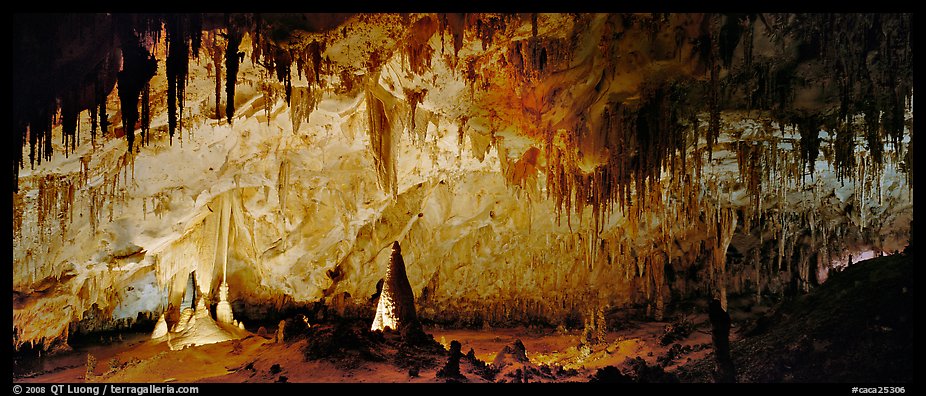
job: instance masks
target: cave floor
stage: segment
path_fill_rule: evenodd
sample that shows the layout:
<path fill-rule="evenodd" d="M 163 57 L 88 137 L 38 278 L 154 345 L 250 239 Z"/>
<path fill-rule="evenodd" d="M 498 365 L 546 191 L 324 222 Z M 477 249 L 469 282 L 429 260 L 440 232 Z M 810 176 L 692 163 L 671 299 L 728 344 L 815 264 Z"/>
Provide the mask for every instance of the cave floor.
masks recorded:
<path fill-rule="evenodd" d="M 535 327 L 452 329 L 430 326 L 423 329 L 434 338 L 409 345 L 396 333 L 372 333 L 365 321 L 324 323 L 287 334 L 283 343 L 274 342 L 274 336 L 249 335 L 241 339 L 169 351 L 165 342 L 153 342 L 147 333 L 123 333 L 78 340 L 71 350 L 37 358 L 14 357 L 13 379 L 17 382 L 376 382 L 445 382 L 449 378 L 437 376 L 448 359 L 451 342 L 459 341 L 462 355 L 472 354 L 459 360 L 460 376 L 450 381 L 481 382 L 585 382 L 593 379 L 627 381 L 627 372 L 635 382 L 710 382 L 713 365 L 710 328 L 703 305 L 693 302 L 677 306 L 667 322 L 608 318 L 612 331 L 602 334 L 596 342 L 581 342 L 589 338 L 583 331 Z M 833 275 L 830 280 L 808 294 L 775 303 L 773 309 L 746 296 L 732 297 L 728 305 L 732 320 L 731 350 L 740 382 L 910 382 L 913 377 L 913 256 L 904 254 L 870 259 Z M 88 354 L 96 360 L 90 379 L 86 378 Z M 621 372 L 600 369 L 613 365 Z"/>
<path fill-rule="evenodd" d="M 87 354 L 92 354 L 97 361 L 93 375 L 88 382 L 380 382 L 445 382 L 436 375 L 446 357 L 437 357 L 441 364 L 430 367 L 422 367 L 417 377 L 410 376 L 408 370 L 390 361 L 364 361 L 360 359 L 325 359 L 306 361 L 303 352 L 307 339 L 276 344 L 271 337 L 252 335 L 243 339 L 191 347 L 178 351 L 169 351 L 165 343 L 152 343 L 146 334 L 135 333 L 113 343 L 78 347 L 71 351 L 39 359 L 29 369 L 14 376 L 18 382 L 85 382 Z M 689 337 L 662 346 L 660 340 L 670 322 L 653 322 L 635 321 L 626 323 L 623 330 L 607 332 L 600 342 L 582 344 L 583 333 L 581 329 L 567 331 L 548 328 L 526 328 L 444 329 L 426 326 L 425 331 L 448 349 L 452 340 L 460 341 L 464 355 L 471 349 L 479 360 L 491 364 L 503 349 L 518 339 L 524 344 L 530 366 L 563 367 L 563 374 L 548 378 L 533 378 L 536 382 L 588 381 L 598 368 L 609 366 L 624 367 L 628 358 L 639 357 L 653 366 L 675 343 L 695 348 L 676 358 L 664 369 L 670 373 L 681 364 L 705 357 L 710 351 L 709 324 L 705 315 L 689 315 L 685 318 L 695 325 Z M 485 382 L 467 363 L 461 363 L 461 370 L 467 382 Z M 494 380 L 505 380 L 504 369 Z"/>

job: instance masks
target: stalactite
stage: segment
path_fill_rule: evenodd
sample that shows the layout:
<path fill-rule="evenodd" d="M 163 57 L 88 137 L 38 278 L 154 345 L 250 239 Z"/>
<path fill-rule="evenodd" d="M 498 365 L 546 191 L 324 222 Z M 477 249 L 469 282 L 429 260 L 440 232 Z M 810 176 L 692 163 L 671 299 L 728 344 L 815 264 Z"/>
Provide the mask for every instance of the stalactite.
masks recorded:
<path fill-rule="evenodd" d="M 496 31 L 505 31 L 507 24 L 504 17 L 489 16 L 487 17 L 478 19 L 476 25 L 476 35 L 482 42 L 482 47 L 485 52 L 492 44 Z"/>
<path fill-rule="evenodd" d="M 172 139 L 176 130 L 177 118 L 175 110 L 177 103 L 176 83 L 175 85 L 176 78 L 175 63 L 169 56 L 167 63 L 168 84 L 167 89 L 167 109 L 168 115 L 169 135 L 170 141 L 172 144 Z"/>
<path fill-rule="evenodd" d="M 277 184 L 278 197 L 280 208 L 280 216 L 282 221 L 280 222 L 281 230 L 281 238 L 283 245 L 283 249 L 287 249 L 286 242 L 287 238 L 285 232 L 287 208 L 286 206 L 288 193 L 288 189 L 290 185 L 289 175 L 290 171 L 290 161 L 284 158 L 280 165 Z"/>
<path fill-rule="evenodd" d="M 710 21 L 712 25 L 710 33 L 710 48 L 708 58 L 708 65 L 710 77 L 708 98 L 707 99 L 707 104 L 709 112 L 709 119 L 706 138 L 707 142 L 708 160 L 712 160 L 713 148 L 720 134 L 720 80 L 719 76 L 720 68 L 720 35 L 719 30 L 716 26 L 720 22 L 716 16 L 712 16 Z"/>
<path fill-rule="evenodd" d="M 75 123 L 77 124 L 76 133 L 76 138 L 75 138 L 71 140 L 72 144 L 71 150 L 72 152 L 76 151 L 76 145 L 80 140 L 80 129 L 79 116 L 80 112 L 75 113 Z"/>
<path fill-rule="evenodd" d="M 235 87 L 237 80 L 237 75 L 240 63 L 244 56 L 243 52 L 238 51 L 242 38 L 242 34 L 235 25 L 229 24 L 226 37 L 227 45 L 225 52 L 226 78 L 226 119 L 231 124 L 235 108 L 234 100 L 235 96 Z M 260 20 L 258 16 L 258 26 Z"/>
<path fill-rule="evenodd" d="M 209 50 L 214 68 L 215 86 L 215 119 L 219 121 L 222 117 L 221 110 L 221 93 L 222 65 L 222 61 L 224 58 L 224 49 L 219 45 L 218 38 L 218 34 L 213 33 L 211 36 L 211 43 Z"/>
<path fill-rule="evenodd" d="M 263 96 L 263 107 L 266 119 L 269 126 L 270 120 L 270 112 L 272 108 L 278 97 L 278 94 L 272 82 L 266 81 L 262 79 L 259 83 L 259 89 Z"/>
<path fill-rule="evenodd" d="M 808 117 L 800 120 L 797 126 L 800 136 L 800 150 L 802 162 L 807 169 L 808 173 L 813 177 L 816 159 L 819 154 L 819 148 L 821 140 L 819 137 L 819 123 L 817 119 L 813 117 Z M 801 179 L 803 181 L 803 171 Z"/>
<path fill-rule="evenodd" d="M 407 123 L 409 126 L 409 132 L 411 133 L 415 132 L 416 124 L 415 118 L 417 106 L 422 102 L 424 98 L 427 94 L 427 89 L 418 90 L 404 89 L 405 98 L 410 107 L 409 119 Z"/>
<path fill-rule="evenodd" d="M 191 56 L 191 47 L 194 56 L 198 56 L 198 52 L 201 42 L 201 16 L 197 14 L 187 15 L 170 14 L 166 18 L 165 24 L 167 35 L 167 48 L 166 71 L 168 83 L 167 96 L 168 118 L 169 133 L 171 140 L 178 128 L 178 121 L 180 130 L 182 133 L 182 122 L 184 103 L 184 96 L 188 70 L 188 62 Z"/>
<path fill-rule="evenodd" d="M 29 132 L 30 154 L 30 165 L 34 168 L 36 161 L 36 146 L 39 149 L 37 161 L 40 166 L 43 158 L 50 159 L 51 151 L 51 145 L 52 117 L 47 107 L 40 107 L 33 112 L 29 122 Z"/>
<path fill-rule="evenodd" d="M 869 161 L 867 157 L 861 157 L 858 169 L 858 174 L 855 185 L 856 190 L 854 194 L 856 211 L 859 227 L 863 229 L 867 227 L 866 218 L 867 190 L 866 185 L 868 181 L 868 163 Z"/>
<path fill-rule="evenodd" d="M 430 38 L 438 31 L 438 23 L 430 16 L 424 16 L 410 26 L 405 39 L 405 44 L 402 51 L 402 55 L 410 70 L 420 76 L 430 69 L 433 50 L 429 43 Z"/>
<path fill-rule="evenodd" d="M 261 13 L 254 13 L 254 22 L 251 57 L 252 62 L 256 64 L 261 60 L 262 56 L 267 52 L 265 48 L 268 45 L 267 40 L 267 32 L 263 32 L 266 28 Z"/>
<path fill-rule="evenodd" d="M 836 137 L 833 142 L 834 160 L 834 166 L 837 179 L 840 180 L 847 177 L 851 178 L 854 174 L 855 160 L 856 156 L 855 139 L 855 133 L 850 122 L 847 120 L 839 125 L 836 130 Z"/>
<path fill-rule="evenodd" d="M 714 217 L 716 222 L 710 225 L 715 229 L 716 234 L 712 236 L 715 244 L 712 248 L 711 255 L 711 264 L 712 276 L 715 282 L 713 288 L 715 297 L 721 301 L 722 306 L 726 309 L 727 303 L 726 259 L 726 252 L 732 240 L 733 235 L 736 228 L 737 218 L 735 211 L 731 208 L 719 209 L 711 216 Z"/>
<path fill-rule="evenodd" d="M 88 192 L 89 200 L 89 221 L 92 234 L 95 234 L 97 229 L 97 225 L 99 221 L 99 204 L 98 189 L 91 187 Z"/>
<path fill-rule="evenodd" d="M 89 112 L 89 116 L 91 124 L 91 146 L 95 146 L 95 139 L 97 128 L 97 106 L 95 105 L 90 107 Z"/>
<path fill-rule="evenodd" d="M 762 194 L 762 177 L 764 166 L 764 153 L 763 144 L 760 142 L 754 144 L 746 141 L 739 141 L 737 145 L 736 153 L 740 178 L 745 182 L 746 188 L 750 195 L 752 202 L 752 209 L 757 217 L 761 212 L 760 202 Z"/>
<path fill-rule="evenodd" d="M 816 49 L 824 65 L 837 79 L 840 86 L 840 116 L 847 117 L 854 113 L 865 113 L 866 139 L 876 163 L 881 164 L 881 139 L 875 127 L 879 121 L 882 129 L 897 140 L 901 137 L 903 129 L 904 98 L 912 94 L 912 44 L 908 38 L 913 19 L 911 14 L 800 14 L 792 16 L 778 14 L 771 30 L 779 37 L 789 36 L 811 48 Z M 842 173 L 851 172 L 847 167 Z"/>
<path fill-rule="evenodd" d="M 443 32 L 449 30 L 451 35 L 454 51 L 454 59 L 457 58 L 459 51 L 462 47 L 466 28 L 465 27 L 465 22 L 466 14 L 441 14 L 439 18 L 442 33 Z"/>
<path fill-rule="evenodd" d="M 42 153 L 43 158 L 47 161 L 51 161 L 53 154 L 53 136 L 54 126 L 57 122 L 57 110 L 53 104 L 49 110 L 51 116 L 47 119 L 46 123 L 43 127 L 45 133 L 43 139 L 44 147 Z"/>
<path fill-rule="evenodd" d="M 128 143 L 128 150 L 132 152 L 135 138 L 135 125 L 139 118 L 138 104 L 140 95 L 143 90 L 147 92 L 148 81 L 156 74 L 157 66 L 157 60 L 139 43 L 137 38 L 133 34 L 131 38 L 124 38 L 122 47 L 123 61 L 123 68 L 118 74 L 118 91 L 121 107 L 123 126 Z"/>
<path fill-rule="evenodd" d="M 12 217 L 13 235 L 14 243 L 18 243 L 22 236 L 23 215 L 26 205 L 24 197 L 25 194 L 21 194 L 17 192 L 13 194 L 12 201 Z"/>
<path fill-rule="evenodd" d="M 326 47 L 325 43 L 314 40 L 306 46 L 303 57 L 300 61 L 304 64 L 304 72 L 306 80 L 312 85 L 313 81 L 316 88 L 322 88 L 322 82 L 321 78 L 323 73 L 322 68 L 322 53 Z M 373 68 L 379 67 L 377 65 L 373 64 Z M 311 65 L 311 70 L 307 67 Z"/>
<path fill-rule="evenodd" d="M 108 133 L 108 129 L 110 124 L 107 112 L 107 103 L 106 94 L 101 92 L 101 98 L 99 104 L 99 109 L 98 113 L 99 117 L 99 122 L 100 130 L 103 137 Z"/>
<path fill-rule="evenodd" d="M 27 127 L 25 123 L 13 121 L 14 154 L 13 169 L 13 193 L 19 193 L 19 172 L 23 167 L 23 159 L 22 152 L 25 146 L 25 139 L 27 131 Z"/>
<path fill-rule="evenodd" d="M 461 151 L 462 151 L 464 141 L 465 127 L 468 122 L 469 118 L 468 116 L 461 116 L 457 121 L 457 144 Z"/>
<path fill-rule="evenodd" d="M 302 122 L 308 122 L 310 116 L 315 109 L 317 104 L 317 100 L 315 92 L 310 87 L 294 87 L 293 89 L 290 110 L 290 117 L 292 124 L 294 134 L 297 133 Z"/>
<path fill-rule="evenodd" d="M 90 155 L 80 156 L 80 160 L 81 168 L 79 174 L 79 185 L 84 186 L 89 181 L 90 171 L 89 163 L 90 163 Z"/>
<path fill-rule="evenodd" d="M 57 225 L 61 236 L 63 236 L 72 220 L 74 195 L 75 191 L 73 184 L 69 177 L 62 175 L 55 175 L 49 174 L 39 179 L 38 192 L 36 204 L 37 214 L 37 227 L 40 241 L 44 241 L 46 236 L 51 236 L 55 224 L 49 220 L 53 217 L 59 221 Z"/>
<path fill-rule="evenodd" d="M 142 90 L 141 105 L 141 127 L 142 145 L 148 145 L 150 137 L 150 86 L 147 82 Z"/>
<path fill-rule="evenodd" d="M 286 103 L 290 104 L 292 88 L 291 79 L 291 72 L 292 56 L 288 50 L 277 48 L 274 54 L 274 61 L 277 80 L 283 83 Z"/>
<path fill-rule="evenodd" d="M 62 136 L 64 140 L 63 144 L 64 146 L 66 157 L 68 153 L 68 143 L 71 143 L 72 148 L 71 152 L 75 148 L 76 136 L 76 132 L 78 124 L 78 117 L 79 113 L 77 107 L 76 100 L 72 91 L 71 93 L 65 94 L 61 102 Z"/>
<path fill-rule="evenodd" d="M 69 178 L 62 178 L 59 182 L 59 195 L 57 198 L 59 209 L 59 224 L 62 238 L 64 236 L 68 226 L 72 222 L 73 216 L 73 205 L 75 190 L 73 184 Z"/>
<path fill-rule="evenodd" d="M 386 114 L 385 104 L 368 89 L 366 95 L 367 119 L 372 151 L 379 181 L 383 189 L 394 198 L 397 197 L 396 162 L 396 153 L 397 137 L 393 133 L 392 121 Z"/>

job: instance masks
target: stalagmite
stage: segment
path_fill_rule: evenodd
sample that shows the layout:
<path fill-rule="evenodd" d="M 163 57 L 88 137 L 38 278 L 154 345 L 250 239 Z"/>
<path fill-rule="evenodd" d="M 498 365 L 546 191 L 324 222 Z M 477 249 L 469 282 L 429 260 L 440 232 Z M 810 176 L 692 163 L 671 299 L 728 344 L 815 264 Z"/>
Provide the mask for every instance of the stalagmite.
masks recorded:
<path fill-rule="evenodd" d="M 414 296 L 406 274 L 406 270 L 399 243 L 397 241 L 392 243 L 392 252 L 387 269 L 382 292 L 380 296 L 371 330 L 375 331 L 389 329 L 396 331 L 403 330 L 403 327 L 417 323 L 417 318 L 414 301 Z"/>
<path fill-rule="evenodd" d="M 281 320 L 278 325 L 277 332 L 275 333 L 274 342 L 277 343 L 283 343 L 285 338 L 285 328 L 286 322 L 285 320 Z"/>
<path fill-rule="evenodd" d="M 168 327 L 165 319 L 165 315 L 162 313 L 159 318 L 151 335 L 151 339 L 157 339 L 166 336 L 168 332 Z"/>

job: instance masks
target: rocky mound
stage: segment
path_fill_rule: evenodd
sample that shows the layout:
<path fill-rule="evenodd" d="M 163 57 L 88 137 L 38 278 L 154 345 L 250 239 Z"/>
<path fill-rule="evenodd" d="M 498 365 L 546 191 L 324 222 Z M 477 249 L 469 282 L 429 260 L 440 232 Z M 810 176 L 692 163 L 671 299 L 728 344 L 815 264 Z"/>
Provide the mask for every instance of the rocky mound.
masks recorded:
<path fill-rule="evenodd" d="M 731 355 L 737 370 L 737 382 L 909 382 L 913 380 L 913 258 L 905 253 L 863 261 L 831 276 L 827 282 L 810 293 L 782 303 L 753 326 L 741 330 L 745 337 L 731 344 Z M 709 382 L 713 368 L 713 357 L 709 356 L 679 368 L 678 374 L 684 382 Z"/>

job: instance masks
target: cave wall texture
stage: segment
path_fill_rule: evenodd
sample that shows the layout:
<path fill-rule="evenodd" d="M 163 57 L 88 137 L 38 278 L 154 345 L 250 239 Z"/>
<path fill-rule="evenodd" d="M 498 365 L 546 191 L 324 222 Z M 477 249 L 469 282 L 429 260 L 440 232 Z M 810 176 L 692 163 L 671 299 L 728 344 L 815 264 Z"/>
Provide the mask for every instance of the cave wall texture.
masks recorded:
<path fill-rule="evenodd" d="M 90 315 L 104 323 L 144 315 L 175 317 L 190 271 L 205 299 L 217 303 L 222 264 L 227 262 L 230 301 L 244 321 L 289 304 L 325 303 L 343 315 L 373 315 L 369 300 L 386 271 L 393 241 L 399 241 L 420 319 L 455 324 L 556 324 L 606 308 L 637 307 L 660 320 L 668 303 L 687 297 L 797 293 L 808 290 L 855 255 L 902 250 L 912 238 L 912 15 L 900 14 L 45 14 L 14 16 L 13 313 L 14 344 L 48 347 L 65 340 Z"/>

